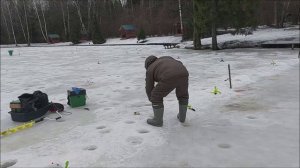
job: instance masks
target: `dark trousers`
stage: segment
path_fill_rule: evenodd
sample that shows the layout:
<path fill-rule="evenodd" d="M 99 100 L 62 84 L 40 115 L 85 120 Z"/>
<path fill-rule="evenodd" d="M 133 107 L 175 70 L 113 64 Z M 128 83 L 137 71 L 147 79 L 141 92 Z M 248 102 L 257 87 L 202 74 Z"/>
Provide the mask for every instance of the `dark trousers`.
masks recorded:
<path fill-rule="evenodd" d="M 188 104 L 189 95 L 188 90 L 188 75 L 187 77 L 183 77 L 167 80 L 162 81 L 158 82 L 154 89 L 152 90 L 150 99 L 153 104 L 159 104 L 163 103 L 163 98 L 167 96 L 169 93 L 175 89 L 176 89 L 176 96 L 179 102 L 179 104 L 186 105 Z"/>

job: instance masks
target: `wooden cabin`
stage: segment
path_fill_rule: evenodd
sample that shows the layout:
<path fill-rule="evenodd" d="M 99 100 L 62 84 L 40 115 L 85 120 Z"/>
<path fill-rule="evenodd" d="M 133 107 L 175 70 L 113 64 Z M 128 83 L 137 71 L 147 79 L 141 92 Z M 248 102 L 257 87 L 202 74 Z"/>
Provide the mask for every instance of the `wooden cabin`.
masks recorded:
<path fill-rule="evenodd" d="M 127 24 L 125 25 L 121 25 L 121 26 L 119 30 L 121 39 L 125 39 L 138 37 L 137 36 L 137 30 L 135 26 L 131 24 Z"/>

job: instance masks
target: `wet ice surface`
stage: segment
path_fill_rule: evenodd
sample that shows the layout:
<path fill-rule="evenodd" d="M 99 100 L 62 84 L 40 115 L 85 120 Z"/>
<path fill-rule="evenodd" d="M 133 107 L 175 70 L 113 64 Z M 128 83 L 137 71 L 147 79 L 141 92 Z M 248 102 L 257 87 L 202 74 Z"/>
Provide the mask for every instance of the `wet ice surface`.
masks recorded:
<path fill-rule="evenodd" d="M 25 92 L 31 93 L 37 89 L 47 93 L 50 101 L 61 103 L 65 105 L 65 110 L 73 114 L 64 116 L 65 122 L 44 121 L 31 128 L 1 139 L 1 165 L 5 163 L 12 163 L 17 167 L 30 167 L 34 166 L 45 167 L 53 162 L 63 165 L 67 159 L 73 167 L 104 166 L 108 167 L 117 166 L 166 166 L 170 167 L 241 166 L 273 166 L 290 167 L 299 165 L 299 120 L 298 110 L 299 92 L 299 61 L 297 57 L 298 51 L 287 49 L 243 49 L 212 51 L 199 51 L 180 49 L 165 50 L 162 46 L 121 46 L 117 47 L 86 47 L 14 48 L 14 53 L 21 53 L 9 58 L 6 49 L 1 49 L 1 130 L 20 124 L 11 121 L 8 113 L 9 109 L 9 102 Z M 164 126 L 160 128 L 152 127 L 146 124 L 146 119 L 153 116 L 151 106 L 147 99 L 144 89 L 145 80 L 144 57 L 152 54 L 158 56 L 169 55 L 183 62 L 190 74 L 189 88 L 190 92 L 190 103 L 197 112 L 189 111 L 186 123 L 182 124 L 178 122 L 176 118 L 178 107 L 174 92 L 165 98 L 165 105 Z M 90 111 L 80 108 L 72 109 L 67 106 L 67 90 L 74 86 L 86 88 L 88 97 L 86 106 Z M 229 89 L 227 65 L 231 65 L 233 89 Z M 218 87 L 223 94 L 217 95 L 210 94 L 214 86 Z M 271 65 L 273 59 L 277 64 Z M 133 115 L 136 111 L 141 115 Z M 219 62 L 223 58 L 224 62 Z"/>

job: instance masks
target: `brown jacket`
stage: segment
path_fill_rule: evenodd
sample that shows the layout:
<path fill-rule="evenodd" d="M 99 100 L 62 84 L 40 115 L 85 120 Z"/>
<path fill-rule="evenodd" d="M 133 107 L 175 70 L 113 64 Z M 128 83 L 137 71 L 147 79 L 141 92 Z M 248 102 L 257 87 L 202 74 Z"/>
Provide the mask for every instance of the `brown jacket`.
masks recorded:
<path fill-rule="evenodd" d="M 146 92 L 149 99 L 151 96 L 151 91 L 153 90 L 154 86 L 154 82 L 167 82 L 172 80 L 172 79 L 189 76 L 189 74 L 185 66 L 180 62 L 169 56 L 164 56 L 157 59 L 152 63 L 148 66 L 146 73 Z"/>

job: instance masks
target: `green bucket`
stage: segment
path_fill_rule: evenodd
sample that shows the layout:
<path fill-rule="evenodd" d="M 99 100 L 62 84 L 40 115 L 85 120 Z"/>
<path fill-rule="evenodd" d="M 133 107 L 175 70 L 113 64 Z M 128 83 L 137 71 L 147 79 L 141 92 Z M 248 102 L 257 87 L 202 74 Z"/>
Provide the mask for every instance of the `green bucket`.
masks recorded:
<path fill-rule="evenodd" d="M 13 50 L 8 50 L 9 55 L 12 56 L 13 54 Z"/>

